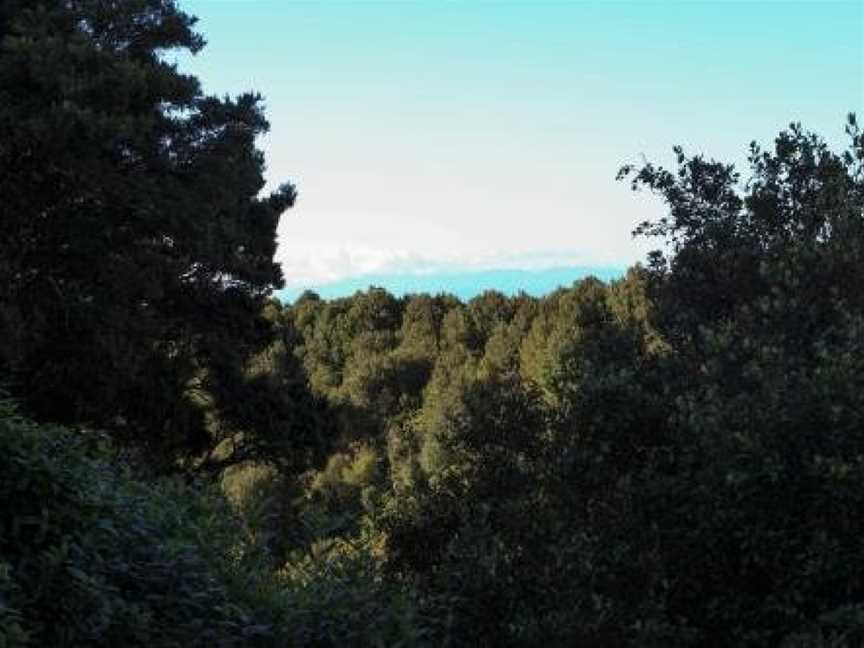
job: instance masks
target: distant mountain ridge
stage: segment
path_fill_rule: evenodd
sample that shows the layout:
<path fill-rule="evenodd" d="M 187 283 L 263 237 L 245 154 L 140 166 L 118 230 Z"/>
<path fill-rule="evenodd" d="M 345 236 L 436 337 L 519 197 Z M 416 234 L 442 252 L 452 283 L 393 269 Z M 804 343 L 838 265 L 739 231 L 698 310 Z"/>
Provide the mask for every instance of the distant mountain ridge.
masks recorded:
<path fill-rule="evenodd" d="M 392 273 L 366 274 L 317 285 L 291 287 L 275 292 L 274 296 L 284 303 L 293 303 L 305 290 L 311 290 L 323 298 L 330 299 L 350 296 L 359 291 L 365 291 L 371 286 L 382 287 L 397 296 L 419 293 L 437 294 L 448 293 L 466 301 L 488 290 L 496 290 L 506 295 L 512 295 L 524 292 L 533 296 L 539 296 L 588 276 L 594 276 L 604 281 L 608 281 L 622 277 L 627 269 L 622 266 L 564 266 L 535 270 L 513 269 L 496 269 L 419 273 Z"/>

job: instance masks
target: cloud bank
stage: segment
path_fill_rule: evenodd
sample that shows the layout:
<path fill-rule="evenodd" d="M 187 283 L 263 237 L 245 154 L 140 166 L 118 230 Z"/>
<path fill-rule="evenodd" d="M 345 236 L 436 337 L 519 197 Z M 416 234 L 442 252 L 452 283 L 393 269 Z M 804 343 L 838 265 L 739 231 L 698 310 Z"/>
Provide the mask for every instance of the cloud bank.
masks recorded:
<path fill-rule="evenodd" d="M 282 267 L 287 289 L 313 288 L 349 279 L 373 275 L 423 275 L 501 270 L 539 271 L 570 266 L 621 266 L 620 260 L 574 250 L 559 250 L 508 252 L 493 251 L 479 252 L 457 250 L 429 255 L 403 249 L 322 243 L 318 244 L 295 244 L 280 246 L 277 258 Z"/>

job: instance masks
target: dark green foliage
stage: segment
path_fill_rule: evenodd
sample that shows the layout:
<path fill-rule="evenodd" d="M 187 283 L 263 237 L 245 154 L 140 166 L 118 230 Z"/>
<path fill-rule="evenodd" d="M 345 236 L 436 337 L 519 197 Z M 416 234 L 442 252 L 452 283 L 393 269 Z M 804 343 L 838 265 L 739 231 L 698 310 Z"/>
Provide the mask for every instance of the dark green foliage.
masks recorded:
<path fill-rule="evenodd" d="M 272 613 L 280 640 L 278 645 L 345 646 L 439 645 L 436 619 L 423 614 L 412 590 L 383 577 L 380 564 L 381 537 L 370 532 L 361 514 L 371 508 L 377 484 L 381 481 L 381 464 L 375 451 L 367 447 L 358 447 L 351 453 L 339 453 L 331 457 L 325 469 L 314 474 L 300 491 L 286 492 L 285 483 L 274 469 L 253 465 L 232 467 L 225 476 L 224 485 L 255 541 L 276 549 L 275 573 L 258 573 L 265 585 L 256 598 L 257 605 Z M 239 586 L 248 587 L 249 577 Z"/>
<path fill-rule="evenodd" d="M 514 632 L 521 632 L 535 602 L 531 588 L 542 588 L 542 552 L 536 543 L 540 532 L 537 504 L 542 501 L 543 485 L 537 480 L 543 415 L 536 397 L 512 380 L 462 386 L 452 400 L 438 402 L 439 413 L 417 422 L 423 475 L 396 497 L 379 521 L 387 536 L 388 566 L 406 579 L 414 576 L 422 590 L 443 595 L 451 625 L 451 640 L 498 645 Z"/>
<path fill-rule="evenodd" d="M 864 309 L 864 299 L 857 287 L 861 280 L 864 255 L 864 224 L 861 213 L 864 202 L 861 173 L 864 138 L 852 116 L 847 130 L 852 141 L 850 149 L 838 155 L 817 137 L 794 124 L 777 138 L 774 152 L 763 151 L 751 144 L 750 162 L 752 174 L 744 194 L 738 190 L 739 175 L 732 167 L 698 157 L 688 158 L 677 148 L 679 168 L 676 174 L 649 164 L 637 172 L 625 166 L 620 176 L 630 175 L 634 187 L 645 186 L 660 195 L 669 206 L 669 216 L 656 223 L 642 223 L 635 233 L 666 238 L 674 256 L 667 258 L 658 252 L 652 256 L 651 285 L 667 335 L 699 346 L 699 328 L 733 318 L 752 329 L 770 333 L 794 356 L 846 313 Z"/>
<path fill-rule="evenodd" d="M 309 555 L 292 560 L 282 572 L 286 587 L 282 598 L 285 612 L 282 622 L 292 630 L 292 645 L 311 645 L 332 647 L 351 646 L 441 646 L 441 622 L 420 611 L 417 598 L 412 592 L 399 584 L 383 579 L 366 538 L 357 538 L 318 545 Z"/>
<path fill-rule="evenodd" d="M 311 555 L 294 557 L 276 574 L 264 550 L 266 525 L 254 520 L 250 499 L 257 491 L 238 492 L 236 482 L 231 492 L 243 515 L 242 521 L 216 491 L 168 479 L 146 482 L 135 479 L 117 459 L 106 436 L 33 424 L 5 400 L 0 402 L 0 623 L 0 644 L 11 646 L 249 646 L 436 645 L 434 620 L 423 618 L 410 591 L 381 579 L 372 540 L 334 540 L 319 545 Z M 258 476 L 272 480 L 278 473 L 266 470 Z"/>
<path fill-rule="evenodd" d="M 687 628 L 698 645 L 775 645 L 794 630 L 802 632 L 864 602 L 859 580 L 864 558 L 859 541 L 864 491 L 852 486 L 860 472 L 862 413 L 862 331 L 861 270 L 864 259 L 864 188 L 862 170 L 864 139 L 850 118 L 851 149 L 840 156 L 796 125 L 778 138 L 773 154 L 751 149 L 752 178 L 744 195 L 738 195 L 732 168 L 679 154 L 680 170 L 676 175 L 647 165 L 634 178 L 660 193 L 670 205 L 670 218 L 639 230 L 668 237 L 675 256 L 667 262 L 657 255 L 648 282 L 658 302 L 657 320 L 673 346 L 663 387 L 675 402 L 662 452 L 631 481 L 633 503 L 644 517 L 636 528 L 650 529 L 648 545 L 629 542 L 630 560 L 650 546 L 653 564 L 644 571 L 663 586 L 655 591 L 663 624 Z M 846 627 L 845 644 L 854 645 L 861 625 Z"/>
<path fill-rule="evenodd" d="M 0 556 L 2 560 L 0 634 L 9 645 L 58 646 L 175 646 L 180 644 L 210 646 L 272 645 L 275 640 L 266 612 L 252 612 L 239 587 L 232 588 L 231 579 L 239 580 L 243 569 L 242 536 L 229 509 L 215 496 L 168 480 L 149 484 L 132 480 L 120 464 L 112 462 L 105 437 L 36 425 L 18 414 L 8 401 L 0 401 L 0 511 Z"/>
<path fill-rule="evenodd" d="M 267 127 L 257 94 L 220 99 L 204 95 L 196 78 L 182 74 L 159 56 L 170 49 L 199 50 L 204 40 L 193 31 L 194 19 L 178 10 L 173 0 L 135 0 L 123 3 L 48 0 L 41 2 L 4 2 L 0 19 L 0 158 L 4 235 L 0 241 L 0 372 L 9 377 L 11 391 L 40 419 L 69 423 L 84 421 L 113 428 L 173 459 L 199 455 L 219 442 L 207 425 L 201 395 L 217 410 L 236 396 L 231 389 L 249 356 L 269 340 L 269 326 L 260 316 L 264 298 L 282 279 L 274 259 L 276 221 L 295 198 L 289 185 L 261 199 L 263 158 L 254 141 Z"/>
<path fill-rule="evenodd" d="M 205 458 L 201 466 L 214 474 L 230 465 L 251 461 L 258 461 L 277 467 L 284 475 L 295 475 L 314 465 L 319 465 L 333 447 L 336 423 L 333 414 L 324 399 L 311 393 L 308 379 L 295 353 L 299 337 L 289 321 L 284 321 L 278 303 L 269 303 L 262 314 L 279 333 L 278 339 L 252 358 L 241 370 L 231 367 L 232 382 L 225 381 L 220 385 L 222 403 L 209 425 L 224 442 Z"/>

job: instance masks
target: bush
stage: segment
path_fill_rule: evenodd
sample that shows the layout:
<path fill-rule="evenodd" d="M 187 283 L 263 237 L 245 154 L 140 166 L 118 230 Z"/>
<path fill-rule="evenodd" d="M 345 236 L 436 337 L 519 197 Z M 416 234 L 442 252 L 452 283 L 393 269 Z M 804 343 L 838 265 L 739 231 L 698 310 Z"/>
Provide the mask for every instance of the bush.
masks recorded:
<path fill-rule="evenodd" d="M 285 615 L 281 621 L 290 629 L 295 645 L 336 646 L 441 646 L 439 623 L 421 611 L 418 599 L 412 589 L 383 578 L 376 555 L 381 549 L 382 537 L 367 530 L 352 539 L 340 538 L 320 541 L 312 546 L 309 552 L 295 555 L 280 572 L 283 585 L 281 599 Z"/>
<path fill-rule="evenodd" d="M 240 582 L 254 557 L 242 543 L 242 531 L 224 500 L 214 492 L 169 479 L 148 483 L 135 480 L 121 464 L 110 460 L 110 447 L 102 435 L 37 424 L 19 415 L 13 404 L 0 400 L 0 645 L 69 646 L 199 646 L 270 645 L 277 642 L 261 606 L 254 614 L 250 605 L 255 588 Z"/>

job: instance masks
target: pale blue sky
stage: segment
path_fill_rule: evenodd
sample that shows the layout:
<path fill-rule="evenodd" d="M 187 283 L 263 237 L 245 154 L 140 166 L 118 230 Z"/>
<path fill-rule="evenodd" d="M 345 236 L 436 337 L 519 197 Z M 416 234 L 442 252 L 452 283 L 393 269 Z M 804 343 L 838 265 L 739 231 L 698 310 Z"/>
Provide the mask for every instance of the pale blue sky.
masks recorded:
<path fill-rule="evenodd" d="M 303 287 L 362 274 L 506 267 L 533 268 L 567 265 L 628 265 L 642 258 L 648 246 L 630 240 L 635 222 L 659 213 L 660 205 L 613 180 L 619 165 L 642 158 L 668 163 L 675 143 L 723 160 L 742 161 L 751 138 L 766 144 L 793 119 L 840 144 L 846 112 L 864 113 L 864 2 L 351 2 L 263 0 L 181 0 L 180 6 L 198 17 L 209 47 L 181 67 L 200 76 L 208 92 L 233 93 L 255 88 L 264 95 L 272 132 L 261 143 L 267 155 L 269 182 L 295 181 L 300 195 L 297 205 L 282 218 L 279 253 L 289 287 Z"/>

